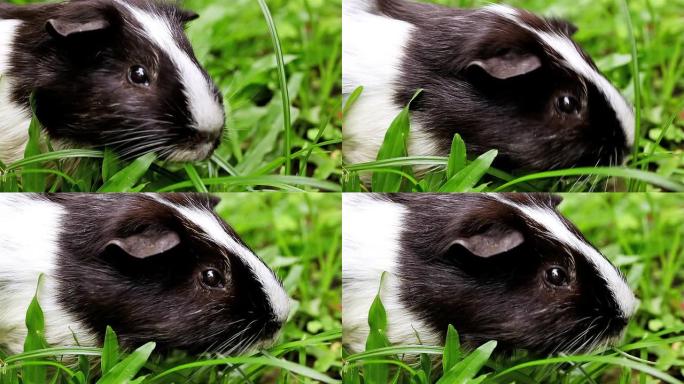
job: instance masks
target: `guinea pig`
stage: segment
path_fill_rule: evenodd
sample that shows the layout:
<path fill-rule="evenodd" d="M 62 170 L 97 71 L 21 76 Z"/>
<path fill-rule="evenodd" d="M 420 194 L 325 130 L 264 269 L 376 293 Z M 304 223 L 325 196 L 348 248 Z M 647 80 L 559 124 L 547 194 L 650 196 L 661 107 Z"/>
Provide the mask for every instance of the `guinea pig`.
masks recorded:
<path fill-rule="evenodd" d="M 35 113 L 55 148 L 85 147 L 90 148 L 112 147 L 125 159 L 156 151 L 161 157 L 175 161 L 193 161 L 207 158 L 219 144 L 225 123 L 225 115 L 222 96 L 208 74 L 200 65 L 184 32 L 185 24 L 198 17 L 195 13 L 178 8 L 174 3 L 150 0 L 72 0 L 64 3 L 21 6 L 0 3 L 0 160 L 6 164 L 23 158 L 31 115 L 30 98 L 33 93 L 35 100 Z"/>
<path fill-rule="evenodd" d="M 471 154 L 479 154 L 492 149 L 498 150 L 497 167 L 514 171 L 534 171 L 582 166 L 613 165 L 621 163 L 626 152 L 634 143 L 635 120 L 633 110 L 616 88 L 601 74 L 588 54 L 570 38 L 577 29 L 568 22 L 557 19 L 543 19 L 527 11 L 500 5 L 492 5 L 479 9 L 459 9 L 399 0 L 343 0 L 343 93 L 347 96 L 360 85 L 364 91 L 345 117 L 343 150 L 346 161 L 356 163 L 375 160 L 387 130 L 393 120 L 418 91 L 423 90 L 411 104 L 411 128 L 407 152 L 412 156 L 448 156 L 455 133 L 460 134 Z"/>
<path fill-rule="evenodd" d="M 27 332 L 24 320 L 26 311 L 38 286 L 39 276 L 44 276 L 37 295 L 45 317 L 45 337 L 50 345 L 73 345 L 94 346 L 102 343 L 107 325 L 116 331 L 122 346 L 130 348 L 155 340 L 159 352 L 179 349 L 194 353 L 209 351 L 231 354 L 270 344 L 277 336 L 288 315 L 289 299 L 276 276 L 230 227 L 212 211 L 217 201 L 205 195 L 177 194 L 116 194 L 112 195 L 78 194 L 43 195 L 25 194 L 8 194 L 0 196 L 0 306 L 0 349 L 13 353 L 20 352 Z"/>
<path fill-rule="evenodd" d="M 458 331 L 463 345 L 472 348 L 490 340 L 498 341 L 497 351 L 505 354 L 522 348 L 533 354 L 573 353 L 590 350 L 617 342 L 636 309 L 636 299 L 619 270 L 585 239 L 578 229 L 555 209 L 561 198 L 545 194 L 345 194 L 343 198 L 343 343 L 352 352 L 363 351 L 369 328 L 367 315 L 372 302 L 379 291 L 387 312 L 387 336 L 392 344 L 413 345 L 417 344 L 440 345 L 450 324 Z M 386 277 L 381 289 L 381 275 L 386 272 Z"/>

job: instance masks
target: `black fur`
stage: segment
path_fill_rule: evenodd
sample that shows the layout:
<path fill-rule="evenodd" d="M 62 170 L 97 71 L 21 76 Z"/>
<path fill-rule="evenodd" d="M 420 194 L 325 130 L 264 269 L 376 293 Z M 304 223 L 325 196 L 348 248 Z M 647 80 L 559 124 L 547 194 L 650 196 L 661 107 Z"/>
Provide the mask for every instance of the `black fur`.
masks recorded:
<path fill-rule="evenodd" d="M 59 246 L 61 251 L 58 261 L 59 300 L 74 317 L 84 323 L 102 339 L 107 324 L 116 331 L 122 344 L 129 348 L 153 340 L 157 342 L 158 350 L 184 349 L 193 352 L 213 351 L 237 353 L 256 342 L 272 338 L 283 325 L 274 318 L 272 309 L 261 285 L 250 270 L 239 258 L 202 235 L 202 230 L 180 216 L 171 208 L 145 195 L 136 194 L 104 195 L 60 194 L 48 198 L 66 207 L 67 213 Z M 151 230 L 156 231 L 170 230 L 180 235 L 181 243 L 170 251 L 144 259 L 135 258 L 108 244 L 113 239 Z M 216 202 L 203 195 L 177 194 L 162 197 L 179 205 L 201 207 L 205 212 L 211 213 Z M 201 272 L 209 268 L 214 268 L 224 273 L 227 278 L 225 290 L 206 289 L 200 282 Z M 227 233 L 241 244 L 247 247 L 230 227 L 219 219 Z"/>
<path fill-rule="evenodd" d="M 127 158 L 151 152 L 169 155 L 174 150 L 191 150 L 204 143 L 213 143 L 214 149 L 219 143 L 221 135 L 207 135 L 191 128 L 192 119 L 178 74 L 169 57 L 160 49 L 134 32 L 140 27 L 124 7 L 113 0 L 73 0 L 64 3 L 26 6 L 0 5 L 0 19 L 18 19 L 23 21 L 14 44 L 8 73 L 13 85 L 13 101 L 28 108 L 31 93 L 35 94 L 37 116 L 51 138 L 74 145 L 99 148 L 110 146 Z M 184 31 L 184 24 L 195 16 L 168 2 L 137 0 L 124 0 L 144 10 L 151 10 L 167 19 L 178 45 L 199 66 Z M 59 37 L 49 31 L 48 20 L 63 20 L 79 23 L 95 21 L 107 23 L 107 27 L 90 32 L 77 33 L 67 37 Z M 135 86 L 128 81 L 128 70 L 135 65 L 144 65 L 151 74 L 150 87 Z M 216 87 L 211 85 L 218 101 L 222 98 Z"/>
<path fill-rule="evenodd" d="M 402 74 L 396 86 L 395 102 L 399 106 L 405 106 L 419 88 L 423 92 L 412 104 L 413 117 L 433 138 L 440 156 L 448 153 L 455 133 L 460 133 L 472 153 L 479 154 L 494 148 L 500 152 L 495 165 L 507 169 L 538 170 L 584 166 L 613 165 L 621 163 L 628 146 L 625 136 L 617 117 L 602 94 L 589 82 L 558 64 L 559 60 L 536 36 L 505 18 L 480 10 L 465 10 L 399 0 L 376 0 L 374 11 L 411 23 L 416 27 L 407 46 L 401 69 Z M 532 54 L 540 59 L 542 67 L 526 74 L 503 80 L 490 76 L 483 70 L 468 63 L 508 54 Z M 553 19 L 545 20 L 522 10 L 522 19 L 535 28 L 571 37 L 577 28 L 565 21 Z M 581 112 L 574 114 L 563 114 L 556 106 L 558 97 L 571 94 L 582 104 Z M 578 47 L 579 52 L 592 67 L 596 68 L 591 58 Z"/>
<path fill-rule="evenodd" d="M 444 332 L 449 324 L 454 325 L 466 345 L 476 346 L 490 340 L 497 340 L 499 353 L 524 348 L 535 353 L 574 352 L 589 349 L 620 335 L 627 323 L 606 285 L 593 266 L 580 254 L 543 233 L 537 223 L 529 221 L 515 209 L 482 194 L 436 195 L 399 194 L 382 197 L 403 204 L 409 211 L 402 229 L 398 275 L 401 281 L 401 300 L 414 313 L 427 321 L 438 331 Z M 463 247 L 453 243 L 454 238 L 474 236 L 493 227 L 521 232 L 525 242 L 509 251 L 487 258 L 475 256 Z M 561 201 L 552 195 L 515 194 L 506 196 L 523 205 L 534 205 L 553 209 Z M 555 287 L 545 282 L 544 273 L 553 266 L 565 267 L 571 277 L 568 287 Z M 563 219 L 574 234 L 586 241 L 575 225 Z"/>

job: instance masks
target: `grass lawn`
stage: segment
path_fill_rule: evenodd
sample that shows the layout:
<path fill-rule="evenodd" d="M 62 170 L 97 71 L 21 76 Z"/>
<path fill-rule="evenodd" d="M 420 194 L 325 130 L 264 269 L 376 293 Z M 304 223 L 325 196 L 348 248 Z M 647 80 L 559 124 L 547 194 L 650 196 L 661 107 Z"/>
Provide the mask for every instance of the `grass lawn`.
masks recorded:
<path fill-rule="evenodd" d="M 275 346 L 246 356 L 188 356 L 180 352 L 166 357 L 154 355 L 151 343 L 132 354 L 122 353 L 117 359 L 113 338 L 107 341 L 104 349 L 67 346 L 52 346 L 48 349 L 40 349 L 42 344 L 34 340 L 23 354 L 12 356 L 0 355 L 0 383 L 97 383 L 101 384 L 130 382 L 141 383 L 186 383 L 207 384 L 222 383 L 339 383 L 341 363 L 341 219 L 339 194 L 275 194 L 234 193 L 221 195 L 222 201 L 217 210 L 282 279 L 287 292 L 294 301 L 289 319 Z M 42 315 L 34 308 L 29 310 L 27 321 L 32 334 L 40 336 Z M 99 379 L 100 364 L 104 364 L 107 374 Z M 76 364 L 74 356 L 81 356 Z"/>
<path fill-rule="evenodd" d="M 452 332 L 446 348 L 425 346 L 393 346 L 386 348 L 374 338 L 377 347 L 363 353 L 345 356 L 345 383 L 353 384 L 408 383 L 558 383 L 567 384 L 622 383 L 684 383 L 684 213 L 684 195 L 674 194 L 633 193 L 629 194 L 568 194 L 560 207 L 561 211 L 578 226 L 590 241 L 595 245 L 624 272 L 639 301 L 639 309 L 629 325 L 624 339 L 619 346 L 602 352 L 573 356 L 562 355 L 545 358 L 530 357 L 521 352 L 508 359 L 497 358 L 495 341 L 485 344 L 472 353 L 460 350 L 456 333 Z M 382 332 L 382 313 L 376 304 L 375 311 L 371 310 L 371 332 Z M 405 354 L 422 355 L 419 365 L 406 365 L 397 358 Z M 433 366 L 428 356 L 445 356 L 443 368 Z"/>
<path fill-rule="evenodd" d="M 398 119 L 388 131 L 383 147 L 384 153 L 374 162 L 344 165 L 343 190 L 348 191 L 372 190 L 376 192 L 419 191 L 461 192 L 466 191 L 541 191 L 577 192 L 600 191 L 640 191 L 655 190 L 684 191 L 684 3 L 680 0 L 574 0 L 510 0 L 503 3 L 530 10 L 543 15 L 567 18 L 580 28 L 575 38 L 595 60 L 599 68 L 636 107 L 637 137 L 633 152 L 622 167 L 584 168 L 527 174 L 512 174 L 495 169 L 491 165 L 497 154 L 493 150 L 475 159 L 467 155 L 460 138 L 455 138 L 450 157 L 407 157 L 405 139 L 411 133 L 406 117 Z M 463 7 L 481 6 L 490 2 L 478 0 L 429 0 L 438 3 Z M 432 166 L 432 171 L 419 176 L 413 174 L 412 166 Z M 349 97 L 344 108 L 353 108 L 353 98 Z M 362 183 L 363 175 L 370 181 L 369 173 L 374 173 L 371 183 Z"/>
<path fill-rule="evenodd" d="M 226 100 L 227 130 L 221 146 L 209 160 L 190 164 L 180 164 L 161 161 L 151 154 L 132 161 L 122 161 L 110 151 L 80 149 L 43 153 L 39 149 L 29 153 L 26 159 L 13 164 L 0 164 L 0 191 L 38 192 L 42 191 L 107 192 L 146 191 L 201 191 L 222 192 L 268 189 L 285 190 L 339 190 L 341 174 L 341 56 L 341 0 L 263 0 L 186 0 L 183 5 L 201 14 L 201 18 L 191 23 L 188 32 L 199 59 L 217 83 Z M 272 38 L 277 32 L 280 50 L 275 49 Z M 39 2 L 32 0 L 9 0 L 13 3 Z M 74 158 L 79 160 L 75 170 L 72 164 Z"/>

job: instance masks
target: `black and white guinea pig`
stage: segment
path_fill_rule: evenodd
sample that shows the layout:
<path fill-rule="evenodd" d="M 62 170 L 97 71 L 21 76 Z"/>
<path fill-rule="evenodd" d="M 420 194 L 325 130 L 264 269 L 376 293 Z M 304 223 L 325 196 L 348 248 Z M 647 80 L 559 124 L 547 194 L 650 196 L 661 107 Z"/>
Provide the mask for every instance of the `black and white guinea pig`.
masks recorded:
<path fill-rule="evenodd" d="M 454 134 L 461 134 L 471 153 L 479 154 L 491 149 L 498 149 L 497 167 L 513 170 L 541 170 L 581 166 L 614 165 L 622 162 L 625 152 L 633 145 L 635 118 L 631 107 L 611 83 L 601 74 L 592 60 L 571 38 L 576 28 L 568 22 L 557 19 L 543 19 L 529 12 L 502 5 L 494 5 L 472 10 L 417 3 L 401 0 L 343 0 L 343 91 L 346 97 L 359 86 L 365 87 L 363 93 L 345 117 L 343 150 L 347 162 L 355 163 L 375 160 L 387 129 L 394 118 L 418 90 L 423 91 L 412 104 L 412 123 L 408 150 L 410 155 L 448 155 Z"/>
<path fill-rule="evenodd" d="M 73 345 L 75 336 L 81 346 L 97 345 L 102 342 L 107 324 L 116 331 L 123 346 L 133 347 L 149 341 L 157 341 L 157 351 L 180 349 L 192 352 L 215 351 L 229 354 L 268 344 L 276 338 L 289 313 L 289 299 L 276 276 L 227 224 L 212 211 L 217 201 L 205 195 L 170 194 L 164 195 L 126 194 L 114 195 L 74 194 L 48 195 L 9 194 L 0 196 L 0 304 L 3 311 L 0 320 L 0 351 L 21 352 L 26 331 L 24 317 L 38 285 L 39 274 L 45 275 L 38 298 L 44 312 L 47 341 L 54 345 Z"/>
<path fill-rule="evenodd" d="M 21 6 L 0 3 L 0 161 L 9 163 L 23 157 L 30 119 L 30 95 L 34 92 L 36 113 L 55 147 L 113 147 L 125 158 L 153 152 L 173 161 L 188 161 L 206 159 L 219 144 L 225 122 L 222 96 L 206 72 L 200 65 L 184 32 L 185 23 L 197 18 L 197 14 L 178 8 L 174 3 L 154 0 L 72 0 L 64 3 Z"/>
<path fill-rule="evenodd" d="M 392 343 L 440 345 L 450 323 L 456 328 L 464 344 L 473 347 L 490 340 L 497 340 L 500 353 L 522 348 L 536 354 L 585 351 L 617 341 L 636 310 L 636 299 L 620 272 L 582 236 L 578 229 L 554 209 L 561 200 L 552 195 L 514 194 L 407 194 L 389 195 L 367 194 L 345 194 L 343 198 L 343 342 L 352 351 L 362 351 L 368 334 L 368 310 L 380 287 L 381 274 L 387 272 L 381 295 L 388 317 L 387 335 Z"/>

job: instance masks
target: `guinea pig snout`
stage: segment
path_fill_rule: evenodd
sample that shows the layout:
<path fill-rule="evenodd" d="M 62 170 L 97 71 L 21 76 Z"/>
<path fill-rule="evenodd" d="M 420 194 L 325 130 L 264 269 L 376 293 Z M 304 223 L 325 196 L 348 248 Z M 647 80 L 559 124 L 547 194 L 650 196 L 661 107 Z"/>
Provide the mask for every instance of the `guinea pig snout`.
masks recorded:
<path fill-rule="evenodd" d="M 208 131 L 199 131 L 194 134 L 193 141 L 199 144 L 210 143 L 217 143 L 222 138 L 223 128 L 214 130 Z"/>
<path fill-rule="evenodd" d="M 263 332 L 266 337 L 272 337 L 279 333 L 279 332 L 282 328 L 284 326 L 284 322 L 279 319 L 274 317 L 266 321 L 263 326 Z"/>

